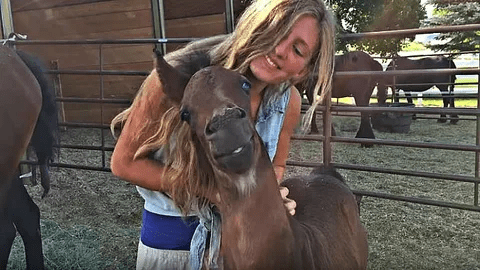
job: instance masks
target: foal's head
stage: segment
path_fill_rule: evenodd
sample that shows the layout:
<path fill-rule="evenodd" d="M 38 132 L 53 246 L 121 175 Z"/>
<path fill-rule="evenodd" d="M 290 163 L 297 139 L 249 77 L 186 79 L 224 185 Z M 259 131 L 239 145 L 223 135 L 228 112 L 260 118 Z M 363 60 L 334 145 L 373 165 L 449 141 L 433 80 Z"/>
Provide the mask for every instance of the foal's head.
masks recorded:
<path fill-rule="evenodd" d="M 165 114 L 163 118 L 165 128 L 162 135 L 165 139 L 161 149 L 156 152 L 156 159 L 160 159 L 167 168 L 164 178 L 177 184 L 171 194 L 176 203 L 182 206 L 191 207 L 188 200 L 194 197 L 203 197 L 214 201 L 219 199 L 224 201 L 227 196 L 231 199 L 246 195 L 255 185 L 252 175 L 261 147 L 261 142 L 250 119 L 250 82 L 243 76 L 238 73 L 216 66 L 211 66 L 198 71 L 185 83 L 186 77 L 180 74 L 172 76 L 175 71 L 161 57 L 157 62 L 157 70 L 163 86 L 174 88 L 163 90 L 169 97 L 178 98 L 185 84 L 183 96 L 178 107 L 174 107 Z"/>
<path fill-rule="evenodd" d="M 185 90 L 180 109 L 180 118 L 189 125 L 194 135 L 200 142 L 210 163 L 215 167 L 227 173 L 242 174 L 252 167 L 253 160 L 253 143 L 254 129 L 249 117 L 250 104 L 249 91 L 251 86 L 249 81 L 239 74 L 220 67 L 211 66 L 198 71 L 190 80 Z"/>

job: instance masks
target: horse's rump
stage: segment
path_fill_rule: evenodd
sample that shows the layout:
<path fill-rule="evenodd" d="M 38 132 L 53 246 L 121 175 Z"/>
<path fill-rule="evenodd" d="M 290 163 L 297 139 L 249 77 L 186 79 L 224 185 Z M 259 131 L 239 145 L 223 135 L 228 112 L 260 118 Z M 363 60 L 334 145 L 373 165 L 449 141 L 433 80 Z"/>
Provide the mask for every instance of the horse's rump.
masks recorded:
<path fill-rule="evenodd" d="M 368 251 L 366 231 L 359 221 L 359 213 L 355 197 L 344 181 L 343 177 L 335 170 L 321 167 L 314 170 L 310 175 L 286 179 L 281 185 L 287 187 L 290 191 L 288 197 L 296 201 L 297 205 L 293 219 L 297 220 L 301 225 L 292 225 L 292 229 L 298 233 L 294 234 L 298 237 L 303 235 L 306 239 L 295 239 L 301 249 L 297 252 L 297 256 L 302 256 L 302 262 L 304 269 L 320 269 L 333 265 L 341 265 L 348 266 L 357 265 L 359 269 L 365 267 Z M 307 255 L 311 250 L 317 250 L 317 254 Z M 342 239 L 342 242 L 337 242 L 336 239 Z"/>
<path fill-rule="evenodd" d="M 37 81 L 28 68 L 17 54 L 11 49 L 5 46 L 0 46 L 0 116 L 2 120 L 0 122 L 1 137 L 0 152 L 0 186 L 4 191 L 3 184 L 7 184 L 13 176 L 22 155 L 25 151 L 31 138 L 38 115 L 41 107 L 42 97 L 39 85 Z"/>

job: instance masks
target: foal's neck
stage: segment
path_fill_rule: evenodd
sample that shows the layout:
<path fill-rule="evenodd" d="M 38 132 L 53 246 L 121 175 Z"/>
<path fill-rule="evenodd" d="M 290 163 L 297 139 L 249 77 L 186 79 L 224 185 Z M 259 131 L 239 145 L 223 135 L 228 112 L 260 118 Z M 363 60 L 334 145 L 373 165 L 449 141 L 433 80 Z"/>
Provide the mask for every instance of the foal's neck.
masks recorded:
<path fill-rule="evenodd" d="M 268 158 L 265 153 L 266 159 L 261 157 L 257 165 L 256 176 L 257 187 L 252 192 L 250 196 L 231 203 L 228 207 L 219 210 L 222 214 L 222 254 L 227 268 L 248 269 L 272 269 L 279 265 L 285 265 L 287 270 L 289 267 L 288 261 L 291 257 L 293 237 L 289 222 L 289 218 L 280 195 L 274 171 Z"/>

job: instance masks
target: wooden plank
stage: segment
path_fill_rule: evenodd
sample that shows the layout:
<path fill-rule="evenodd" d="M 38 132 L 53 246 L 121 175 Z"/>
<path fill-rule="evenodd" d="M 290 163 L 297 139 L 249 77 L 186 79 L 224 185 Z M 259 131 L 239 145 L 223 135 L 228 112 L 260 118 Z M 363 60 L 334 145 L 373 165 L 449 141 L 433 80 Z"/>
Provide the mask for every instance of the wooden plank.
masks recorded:
<path fill-rule="evenodd" d="M 102 112 L 99 104 L 83 104 L 83 106 L 74 106 L 71 104 L 66 104 L 66 121 L 69 122 L 95 123 L 97 124 L 102 123 L 101 113 L 102 115 Z M 127 107 L 120 105 L 104 105 L 103 112 L 103 124 L 109 124 L 113 118 Z"/>
<path fill-rule="evenodd" d="M 57 7 L 76 5 L 83 4 L 98 2 L 105 1 L 111 1 L 109 0 L 44 0 L 40 1 L 36 0 L 11 0 L 12 8 L 15 11 L 19 11 L 39 9 L 43 9 Z"/>
<path fill-rule="evenodd" d="M 225 18 L 223 14 L 217 14 L 213 15 L 200 17 L 171 20 L 166 21 L 166 33 L 167 37 L 208 37 L 212 36 L 226 33 Z M 167 53 L 178 49 L 184 46 L 186 44 L 167 44 Z"/>
<path fill-rule="evenodd" d="M 200 1 L 194 0 L 164 0 L 164 6 L 165 16 L 166 20 L 176 19 L 190 17 L 195 17 L 215 14 L 224 13 L 225 11 L 225 0 L 204 0 Z"/>
<path fill-rule="evenodd" d="M 14 15 L 14 22 L 16 29 L 22 29 L 20 32 L 28 31 L 28 35 L 38 39 L 61 39 L 72 34 L 83 35 L 94 32 L 96 33 L 126 30 L 151 27 L 152 23 L 151 14 L 149 10 L 140 10 L 138 11 L 113 13 L 82 17 L 63 19 L 52 18 L 49 20 L 46 18 L 38 16 L 26 16 Z"/>
<path fill-rule="evenodd" d="M 57 6 L 50 8 L 45 8 L 42 10 L 37 8 L 28 10 L 13 10 L 17 15 L 30 17 L 33 16 L 40 18 L 49 18 L 62 19 L 92 16 L 108 13 L 128 12 L 139 10 L 151 10 L 150 4 L 150 0 L 134 0 L 136 1 L 129 0 L 99 1 L 86 4 L 72 4 L 76 1 L 83 1 L 81 0 L 73 0 L 71 5 Z M 11 0 L 13 6 L 13 3 L 20 0 Z M 40 3 L 46 0 L 39 1 L 37 0 L 34 2 Z M 72 0 L 63 0 L 67 3 Z M 41 17 L 37 14 L 43 15 Z"/>
<path fill-rule="evenodd" d="M 100 76 L 91 76 L 79 75 L 73 76 L 63 76 L 62 79 L 63 97 L 100 98 Z M 104 98 L 133 99 L 145 78 L 143 77 L 130 77 L 108 76 L 104 76 L 103 86 L 104 88 Z"/>
<path fill-rule="evenodd" d="M 187 18 L 171 20 L 168 20 L 165 22 L 166 26 L 166 33 L 167 37 L 207 37 L 215 35 L 222 34 L 226 33 L 225 24 L 225 16 L 222 14 L 214 14 L 216 15 L 211 15 L 199 17 Z"/>
<path fill-rule="evenodd" d="M 98 70 L 100 55 L 99 45 L 59 45 L 55 46 L 23 46 L 18 48 L 39 56 L 46 61 L 57 60 L 63 69 L 89 69 L 94 66 Z M 118 65 L 128 63 L 133 63 L 151 61 L 153 56 L 153 50 L 154 46 L 149 44 L 123 45 L 106 46 L 102 47 L 102 50 L 104 69 L 112 65 Z"/>
<path fill-rule="evenodd" d="M 97 39 L 125 39 L 148 38 L 153 38 L 153 28 L 150 26 L 146 27 L 133 29 L 115 30 L 104 32 L 77 33 L 76 32 L 64 33 L 61 37 L 60 33 L 54 33 L 49 36 L 55 36 L 54 40 L 74 40 Z M 21 28 L 16 28 L 17 32 L 22 33 L 27 33 L 30 40 L 46 40 L 46 37 L 43 32 L 33 32 L 27 28 L 22 28 L 26 26 L 24 24 Z M 38 46 L 44 46 L 43 44 Z"/>

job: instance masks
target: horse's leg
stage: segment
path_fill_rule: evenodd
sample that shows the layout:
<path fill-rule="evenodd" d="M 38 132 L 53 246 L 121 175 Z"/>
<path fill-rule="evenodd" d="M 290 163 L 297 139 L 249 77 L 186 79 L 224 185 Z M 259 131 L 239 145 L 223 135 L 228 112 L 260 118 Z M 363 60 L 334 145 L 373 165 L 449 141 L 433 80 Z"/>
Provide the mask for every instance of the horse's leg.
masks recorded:
<path fill-rule="evenodd" d="M 396 89 L 392 88 L 392 94 L 393 100 L 396 104 L 397 103 L 399 102 L 399 89 Z"/>
<path fill-rule="evenodd" d="M 13 224 L 11 217 L 9 216 L 8 205 L 11 204 L 9 200 L 16 197 L 16 193 L 15 195 L 13 190 L 7 193 L 11 196 L 6 196 L 6 206 L 0 210 L 0 269 L 6 269 L 12 245 L 14 240 L 16 236 L 16 230 Z"/>
<path fill-rule="evenodd" d="M 310 134 L 318 134 L 319 132 L 316 122 L 316 118 L 317 112 L 315 111 L 312 116 L 311 125 Z"/>
<path fill-rule="evenodd" d="M 50 177 L 48 169 L 48 165 L 46 163 L 44 164 L 40 164 L 39 167 L 40 168 L 41 184 L 42 185 L 44 192 L 43 190 L 42 198 L 44 198 L 48 193 L 50 189 Z"/>
<path fill-rule="evenodd" d="M 447 89 L 440 89 L 441 91 L 442 97 L 443 95 L 443 100 L 444 108 L 448 108 L 450 102 L 449 101 L 449 97 L 446 96 L 447 94 L 445 90 Z M 439 123 L 445 123 L 447 121 L 447 117 L 446 114 L 442 113 L 441 115 L 440 113 L 440 118 L 438 120 Z"/>
<path fill-rule="evenodd" d="M 16 189 L 17 196 L 15 198 L 15 202 L 10 206 L 12 220 L 21 236 L 24 243 L 26 255 L 27 269 L 44 269 L 44 263 L 40 230 L 40 212 L 38 206 L 35 204 L 26 190 L 21 180 L 17 178 L 11 187 Z"/>
<path fill-rule="evenodd" d="M 362 111 L 361 116 L 361 121 L 360 126 L 358 132 L 357 130 L 356 138 L 362 138 L 375 139 L 375 136 L 371 125 L 370 116 L 368 113 Z M 374 145 L 370 143 L 369 143 L 362 143 L 361 146 L 364 147 L 370 147 Z"/>
<path fill-rule="evenodd" d="M 316 122 L 316 113 L 317 115 L 316 109 L 314 113 L 313 112 L 310 128 L 310 134 L 318 134 L 319 132 Z M 305 90 L 307 98 L 309 104 L 312 104 L 314 100 L 313 94 L 313 90 L 312 88 L 309 88 Z"/>
<path fill-rule="evenodd" d="M 413 101 L 412 96 L 410 92 L 405 92 L 405 95 L 407 99 L 407 103 L 412 104 L 413 104 Z"/>
<path fill-rule="evenodd" d="M 449 102 L 450 108 L 455 108 L 453 93 L 454 95 L 454 84 L 453 84 L 448 87 L 450 87 L 449 90 L 450 95 L 452 95 L 453 96 L 449 97 Z M 459 118 L 457 114 L 451 114 L 450 117 L 450 123 L 452 124 L 456 124 L 459 120 Z M 452 83 L 454 83 L 455 79 L 454 79 Z"/>
<path fill-rule="evenodd" d="M 407 103 L 409 104 L 413 104 L 413 100 L 410 92 L 405 92 L 405 95 L 407 99 Z M 414 112 L 412 115 L 412 119 L 415 120 L 417 119 L 416 115 Z"/>
<path fill-rule="evenodd" d="M 375 139 L 375 137 L 371 124 L 370 117 L 370 113 L 366 112 L 361 112 L 361 121 L 360 126 L 358 132 L 357 130 L 356 138 L 364 138 Z M 368 94 L 366 97 L 362 97 L 354 96 L 355 100 L 356 106 L 369 106 L 369 101 L 370 97 Z M 361 145 L 364 147 L 370 147 L 374 145 L 370 143 L 369 143 L 365 143 Z M 371 91 L 370 94 L 371 96 Z"/>
<path fill-rule="evenodd" d="M 6 269 L 6 268 L 11 250 L 12 245 L 16 235 L 16 230 L 11 220 L 6 213 L 0 213 L 0 269 Z"/>

